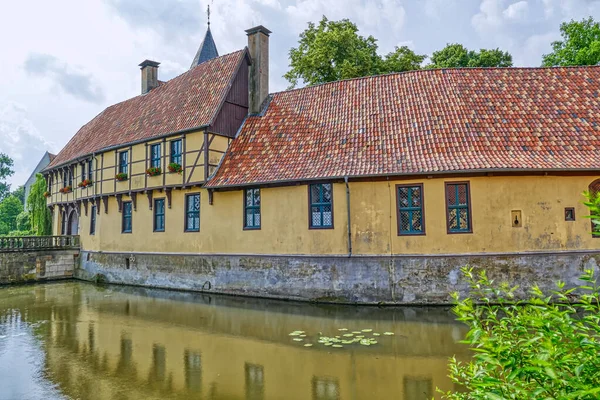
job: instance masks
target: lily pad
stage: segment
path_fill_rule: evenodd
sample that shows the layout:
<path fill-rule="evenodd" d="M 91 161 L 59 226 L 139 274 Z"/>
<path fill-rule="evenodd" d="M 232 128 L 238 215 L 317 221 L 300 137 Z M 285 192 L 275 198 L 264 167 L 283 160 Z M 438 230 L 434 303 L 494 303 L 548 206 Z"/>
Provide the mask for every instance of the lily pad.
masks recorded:
<path fill-rule="evenodd" d="M 371 334 L 374 336 L 379 336 L 382 334 L 375 332 Z"/>
<path fill-rule="evenodd" d="M 348 331 L 348 329 L 346 328 L 339 328 L 338 331 Z"/>
<path fill-rule="evenodd" d="M 369 346 L 371 345 L 370 341 L 366 339 L 362 339 L 360 342 L 360 344 L 365 346 Z"/>
<path fill-rule="evenodd" d="M 344 345 L 335 344 L 331 346 L 337 348 L 342 348 L 343 346 Z"/>
<path fill-rule="evenodd" d="M 372 329 L 362 329 L 362 332 L 372 332 Z"/>
<path fill-rule="evenodd" d="M 302 341 L 305 339 L 299 338 L 293 338 L 294 341 Z"/>
<path fill-rule="evenodd" d="M 351 333 L 355 334 L 359 334 L 362 332 L 358 331 L 354 331 Z"/>
<path fill-rule="evenodd" d="M 306 343 L 308 344 L 304 344 L 304 347 L 312 347 L 313 345 L 314 344 Z"/>
<path fill-rule="evenodd" d="M 323 344 L 326 346 L 332 346 L 332 343 L 331 342 L 327 342 Z"/>
<path fill-rule="evenodd" d="M 303 338 L 307 336 L 306 334 L 303 334 L 299 335 L 299 337 Z"/>
<path fill-rule="evenodd" d="M 383 335 L 390 336 L 394 335 L 394 333 L 392 332 L 384 332 Z"/>

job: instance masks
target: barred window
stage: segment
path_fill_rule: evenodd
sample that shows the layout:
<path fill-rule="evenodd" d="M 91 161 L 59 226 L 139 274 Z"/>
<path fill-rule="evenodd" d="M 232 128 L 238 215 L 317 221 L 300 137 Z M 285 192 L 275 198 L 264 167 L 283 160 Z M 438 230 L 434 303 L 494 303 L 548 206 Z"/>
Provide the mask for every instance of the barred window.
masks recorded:
<path fill-rule="evenodd" d="M 452 182 L 450 183 L 446 183 L 446 199 L 447 225 L 448 233 L 468 233 L 472 232 L 472 224 L 470 198 L 469 182 Z"/>
<path fill-rule="evenodd" d="M 333 228 L 332 184 L 328 183 L 326 184 L 311 184 L 309 189 L 310 203 L 310 228 Z"/>
<path fill-rule="evenodd" d="M 123 151 L 118 153 L 119 164 L 118 165 L 118 172 L 121 173 L 127 174 L 128 172 L 128 151 Z"/>
<path fill-rule="evenodd" d="M 200 194 L 187 194 L 186 197 L 186 214 L 185 231 L 191 232 L 195 232 L 199 231 L 200 213 Z"/>
<path fill-rule="evenodd" d="M 92 176 L 93 169 L 92 171 L 93 160 L 91 158 L 88 162 L 88 179 L 91 181 L 93 181 Z"/>
<path fill-rule="evenodd" d="M 245 189 L 244 214 L 244 229 L 260 229 L 261 225 L 261 210 L 260 206 L 261 202 L 261 196 L 259 187 L 254 189 Z"/>
<path fill-rule="evenodd" d="M 154 199 L 154 232 L 164 232 L 165 228 L 165 210 L 164 206 L 165 202 L 164 199 Z"/>
<path fill-rule="evenodd" d="M 122 233 L 131 233 L 132 231 L 132 201 L 122 202 Z"/>
<path fill-rule="evenodd" d="M 398 218 L 398 235 L 420 235 L 425 233 L 423 191 L 423 184 L 413 184 L 411 185 L 397 185 L 397 205 L 398 209 L 397 214 Z"/>
<path fill-rule="evenodd" d="M 170 163 L 176 163 L 180 165 L 182 164 L 182 141 L 183 140 L 179 139 L 178 140 L 174 140 L 170 142 Z"/>
<path fill-rule="evenodd" d="M 149 165 L 153 168 L 159 168 L 161 165 L 161 144 L 159 143 L 160 144 L 155 144 L 151 145 L 151 165 Z"/>

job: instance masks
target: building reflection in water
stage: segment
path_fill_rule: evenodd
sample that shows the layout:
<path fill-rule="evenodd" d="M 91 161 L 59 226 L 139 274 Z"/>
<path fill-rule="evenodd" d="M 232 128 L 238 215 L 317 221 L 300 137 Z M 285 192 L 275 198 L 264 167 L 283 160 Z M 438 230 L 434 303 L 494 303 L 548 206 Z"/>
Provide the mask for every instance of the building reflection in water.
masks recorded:
<path fill-rule="evenodd" d="M 467 349 L 458 343 L 466 328 L 456 322 L 446 309 L 371 308 L 326 306 L 188 294 L 120 287 L 101 288 L 83 283 L 45 284 L 42 296 L 35 296 L 38 286 L 17 287 L 20 296 L 9 296 L 0 291 L 0 333 L 12 318 L 4 311 L 10 307 L 28 311 L 23 322 L 38 327 L 32 331 L 41 342 L 45 358 L 44 378 L 69 397 L 91 399 L 236 399 L 259 400 L 283 399 L 343 400 L 378 399 L 423 400 L 437 396 L 436 389 L 449 390 L 455 388 L 447 377 L 447 359 L 455 354 L 460 360 L 469 358 Z M 396 336 L 380 337 L 377 346 L 358 346 L 334 349 L 316 344 L 308 348 L 290 339 L 289 333 L 298 329 L 332 335 L 339 334 L 339 327 L 354 330 L 368 328 L 378 332 L 395 331 Z"/>

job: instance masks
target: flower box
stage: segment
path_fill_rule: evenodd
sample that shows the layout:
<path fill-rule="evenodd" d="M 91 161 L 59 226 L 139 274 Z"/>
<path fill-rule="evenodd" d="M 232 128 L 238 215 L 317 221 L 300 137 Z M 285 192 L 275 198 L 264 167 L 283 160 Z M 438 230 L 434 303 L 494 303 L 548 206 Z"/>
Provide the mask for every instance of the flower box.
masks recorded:
<path fill-rule="evenodd" d="M 85 188 L 92 185 L 93 182 L 92 181 L 88 179 L 85 179 L 77 185 L 80 186 L 78 187 Z"/>
<path fill-rule="evenodd" d="M 170 163 L 168 166 L 169 171 L 172 173 L 181 173 L 182 171 L 182 167 L 180 164 L 176 163 Z"/>
<path fill-rule="evenodd" d="M 115 179 L 118 181 L 123 181 L 127 180 L 128 176 L 127 173 L 118 173 L 117 175 L 116 173 Z"/>
<path fill-rule="evenodd" d="M 159 167 L 151 167 L 147 169 L 146 172 L 148 176 L 157 176 L 161 174 L 162 172 L 161 168 Z"/>
<path fill-rule="evenodd" d="M 46 192 L 45 191 L 43 195 L 46 199 L 47 198 L 51 196 L 51 193 L 47 191 Z"/>
<path fill-rule="evenodd" d="M 59 192 L 64 194 L 69 193 L 72 191 L 72 187 L 70 185 L 65 187 L 64 187 L 60 189 L 59 188 Z"/>

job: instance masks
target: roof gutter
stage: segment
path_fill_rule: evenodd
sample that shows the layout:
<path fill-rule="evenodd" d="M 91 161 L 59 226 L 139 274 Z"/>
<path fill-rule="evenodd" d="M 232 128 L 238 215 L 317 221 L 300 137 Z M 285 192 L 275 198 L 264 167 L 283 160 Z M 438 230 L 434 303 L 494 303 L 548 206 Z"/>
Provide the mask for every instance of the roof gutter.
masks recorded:
<path fill-rule="evenodd" d="M 215 185 L 217 186 L 208 185 L 205 187 L 217 190 L 220 189 L 233 189 L 253 186 L 286 185 L 299 184 L 304 182 L 327 181 L 337 180 L 340 181 L 347 179 L 384 178 L 415 176 L 431 176 L 448 175 L 450 174 L 461 175 L 495 173 L 511 173 L 526 172 L 535 173 L 564 172 L 600 172 L 600 168 L 574 168 L 570 169 L 564 168 L 536 169 L 528 169 L 509 168 L 505 169 L 482 169 L 460 170 L 452 170 L 428 172 L 395 173 L 379 174 L 350 175 L 334 176 L 287 180 L 289 179 L 247 183 L 231 185 Z"/>

